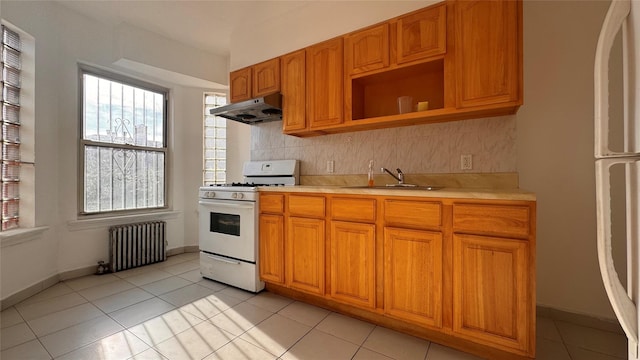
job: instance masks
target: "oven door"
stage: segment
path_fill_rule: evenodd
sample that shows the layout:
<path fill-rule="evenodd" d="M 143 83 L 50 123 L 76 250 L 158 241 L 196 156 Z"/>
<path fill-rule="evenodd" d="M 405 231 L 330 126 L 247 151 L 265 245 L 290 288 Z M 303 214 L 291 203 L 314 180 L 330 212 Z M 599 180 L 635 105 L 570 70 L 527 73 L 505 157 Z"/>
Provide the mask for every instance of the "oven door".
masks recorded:
<path fill-rule="evenodd" d="M 200 250 L 211 253 L 254 263 L 256 258 L 256 203 L 245 201 L 199 199 L 199 242 Z"/>

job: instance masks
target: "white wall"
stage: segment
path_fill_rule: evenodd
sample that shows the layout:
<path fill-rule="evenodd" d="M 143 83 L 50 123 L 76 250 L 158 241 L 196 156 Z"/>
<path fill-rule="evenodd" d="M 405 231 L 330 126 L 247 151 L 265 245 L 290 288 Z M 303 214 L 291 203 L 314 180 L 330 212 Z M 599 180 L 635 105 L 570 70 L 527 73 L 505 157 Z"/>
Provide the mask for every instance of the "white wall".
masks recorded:
<path fill-rule="evenodd" d="M 362 28 L 429 5 L 438 2 L 437 0 L 393 0 L 379 1 L 375 0 L 355 1 L 328 1 L 307 1 L 282 17 L 281 21 L 274 19 L 241 27 L 231 35 L 230 62 L 230 69 L 234 70 L 276 57 L 295 50 Z"/>
<path fill-rule="evenodd" d="M 538 303 L 571 311 L 612 318 L 613 314 L 604 291 L 597 261 L 595 226 L 595 189 L 593 153 L 593 71 L 596 42 L 610 1 L 526 1 L 524 5 L 524 67 L 525 101 L 518 114 L 518 166 L 521 186 L 536 192 L 538 199 Z"/>
<path fill-rule="evenodd" d="M 139 57 L 154 51 L 148 44 L 162 44 L 165 64 L 171 64 L 170 72 L 177 78 L 183 75 L 211 76 L 199 83 L 223 84 L 227 82 L 228 59 L 173 43 L 164 38 L 150 39 L 153 35 L 136 36 L 137 44 L 130 37 L 125 47 L 116 48 L 119 31 L 100 22 L 92 20 L 50 1 L 6 1 L 2 0 L 2 17 L 35 37 L 36 47 L 36 161 L 36 226 L 48 226 L 49 230 L 40 237 L 22 244 L 2 248 L 0 298 L 4 299 L 13 294 L 58 273 L 92 266 L 108 257 L 108 221 L 97 225 L 70 224 L 78 219 L 78 138 L 79 134 L 78 97 L 78 62 L 106 68 L 170 88 L 169 124 L 169 207 L 176 212 L 174 217 L 167 220 L 169 248 L 197 245 L 197 189 L 202 183 L 202 151 L 203 89 L 180 86 L 167 81 L 142 74 L 140 66 L 131 71 L 125 66 L 112 64 L 122 57 L 137 63 L 141 61 L 157 70 L 164 64 Z M 191 54 L 198 60 L 188 63 L 188 68 L 180 69 L 180 58 Z M 127 48 L 135 48 L 138 52 L 127 52 Z M 182 76 L 188 84 L 193 78 Z"/>

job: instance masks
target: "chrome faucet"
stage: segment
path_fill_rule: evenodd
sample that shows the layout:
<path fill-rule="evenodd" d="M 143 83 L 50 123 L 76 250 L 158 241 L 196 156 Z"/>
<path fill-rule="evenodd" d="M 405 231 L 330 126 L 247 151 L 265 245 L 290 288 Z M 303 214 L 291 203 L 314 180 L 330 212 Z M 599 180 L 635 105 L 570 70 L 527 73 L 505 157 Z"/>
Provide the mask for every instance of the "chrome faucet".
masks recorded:
<path fill-rule="evenodd" d="M 398 168 L 396 170 L 398 174 L 397 176 L 387 169 L 383 167 L 381 168 L 381 172 L 385 172 L 387 173 L 397 180 L 401 185 L 404 184 L 404 175 L 402 171 Z"/>

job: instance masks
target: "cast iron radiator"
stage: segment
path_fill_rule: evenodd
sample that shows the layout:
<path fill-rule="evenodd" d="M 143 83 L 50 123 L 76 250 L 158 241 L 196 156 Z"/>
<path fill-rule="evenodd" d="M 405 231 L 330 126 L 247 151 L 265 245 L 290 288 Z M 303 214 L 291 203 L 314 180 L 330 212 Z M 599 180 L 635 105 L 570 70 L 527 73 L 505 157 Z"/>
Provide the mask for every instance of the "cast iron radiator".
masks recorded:
<path fill-rule="evenodd" d="M 166 260 L 166 245 L 165 238 L 166 222 L 162 221 L 154 221 L 152 222 L 147 222 L 114 226 L 109 228 L 110 238 L 109 250 L 110 268 L 111 272 L 115 272 L 141 266 Z"/>

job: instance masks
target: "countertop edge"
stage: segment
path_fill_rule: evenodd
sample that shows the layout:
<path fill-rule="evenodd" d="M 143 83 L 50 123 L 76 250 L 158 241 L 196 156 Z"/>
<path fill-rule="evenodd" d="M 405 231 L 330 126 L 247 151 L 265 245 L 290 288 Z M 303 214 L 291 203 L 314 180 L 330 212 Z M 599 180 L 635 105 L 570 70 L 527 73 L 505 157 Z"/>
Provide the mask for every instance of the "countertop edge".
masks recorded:
<path fill-rule="evenodd" d="M 351 188 L 339 186 L 319 186 L 298 185 L 294 186 L 275 187 L 263 186 L 258 187 L 259 191 L 264 192 L 286 192 L 309 193 L 350 194 L 396 196 L 444 198 L 469 199 L 506 200 L 536 201 L 535 193 L 520 189 L 497 189 L 463 188 L 444 188 L 437 190 L 409 190 L 389 189 L 373 188 L 375 189 L 361 188 Z"/>

